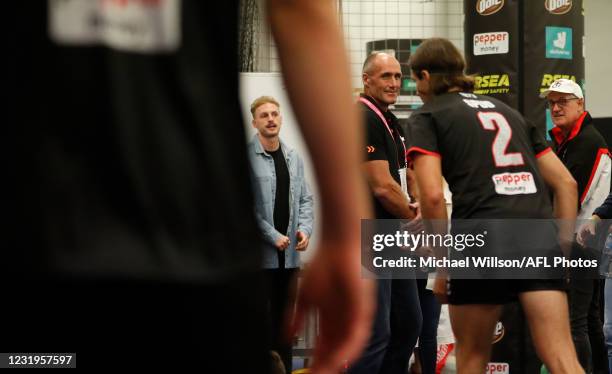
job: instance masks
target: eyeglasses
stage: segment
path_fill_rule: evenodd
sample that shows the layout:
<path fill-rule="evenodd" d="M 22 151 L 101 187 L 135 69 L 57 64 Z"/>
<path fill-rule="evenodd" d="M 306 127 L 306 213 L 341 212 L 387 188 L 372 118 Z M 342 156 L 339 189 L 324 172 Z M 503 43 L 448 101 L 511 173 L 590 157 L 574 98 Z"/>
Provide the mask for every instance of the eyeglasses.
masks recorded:
<path fill-rule="evenodd" d="M 562 98 L 558 100 L 554 101 L 555 100 L 547 100 L 547 107 L 551 109 L 555 106 L 553 105 L 557 105 L 562 108 L 566 107 L 569 103 L 569 101 L 574 100 L 579 100 L 579 98 L 575 97 L 571 97 L 573 98 Z"/>

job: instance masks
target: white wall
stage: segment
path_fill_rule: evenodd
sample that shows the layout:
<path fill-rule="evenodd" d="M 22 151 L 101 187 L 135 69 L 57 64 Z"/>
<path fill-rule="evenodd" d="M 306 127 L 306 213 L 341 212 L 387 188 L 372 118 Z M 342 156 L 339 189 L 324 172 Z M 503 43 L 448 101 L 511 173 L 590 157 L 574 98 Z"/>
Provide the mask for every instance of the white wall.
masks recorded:
<path fill-rule="evenodd" d="M 587 108 L 593 117 L 612 117 L 612 31 L 610 24 L 612 17 L 612 0 L 584 0 L 585 18 L 585 52 L 586 104 Z"/>

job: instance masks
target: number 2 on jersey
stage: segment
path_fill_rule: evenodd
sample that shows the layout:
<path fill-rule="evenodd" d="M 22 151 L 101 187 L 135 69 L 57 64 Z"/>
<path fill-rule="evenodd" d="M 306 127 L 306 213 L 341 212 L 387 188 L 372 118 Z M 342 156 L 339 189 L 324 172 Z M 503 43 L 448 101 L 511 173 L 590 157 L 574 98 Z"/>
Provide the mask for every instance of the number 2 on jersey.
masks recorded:
<path fill-rule="evenodd" d="M 492 144 L 492 153 L 494 162 L 496 167 L 519 166 L 524 164 L 522 153 L 507 153 L 506 151 L 512 137 L 512 129 L 504 116 L 497 112 L 477 112 L 481 124 L 485 130 L 494 131 L 498 131 Z"/>

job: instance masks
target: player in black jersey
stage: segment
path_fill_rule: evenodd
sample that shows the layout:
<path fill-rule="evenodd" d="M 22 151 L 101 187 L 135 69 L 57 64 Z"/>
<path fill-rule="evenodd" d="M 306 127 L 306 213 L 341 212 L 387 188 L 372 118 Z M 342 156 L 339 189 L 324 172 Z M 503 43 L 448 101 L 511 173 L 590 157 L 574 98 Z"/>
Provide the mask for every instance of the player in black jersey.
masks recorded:
<path fill-rule="evenodd" d="M 267 373 L 269 358 L 265 327 L 265 289 L 260 277 L 262 247 L 256 221 L 239 95 L 238 54 L 240 1 L 158 0 L 103 1 L 62 0 L 5 3 L 10 20 L 2 23 L 7 66 L 3 87 L 11 96 L 2 102 L 3 127 L 1 167 L 5 192 L 1 211 L 8 221 L 1 236 L 0 293 L 5 296 L 0 352 L 77 352 L 79 368 L 168 367 L 180 372 L 183 367 L 203 373 Z M 320 313 L 312 371 L 318 373 L 338 372 L 348 360 L 355 358 L 368 337 L 373 309 L 374 286 L 361 277 L 360 220 L 368 217 L 368 200 L 360 173 L 361 121 L 350 94 L 350 76 L 334 0 L 266 0 L 266 10 L 296 118 L 310 147 L 320 187 L 318 197 L 322 210 L 319 248 L 301 278 L 294 330 L 315 307 Z"/>
<path fill-rule="evenodd" d="M 457 49 L 446 39 L 435 38 L 424 41 L 410 59 L 411 72 L 419 94 L 425 104 L 410 117 L 411 145 L 407 151 L 412 159 L 419 193 L 423 219 L 447 219 L 441 180 L 445 177 L 453 194 L 453 219 L 482 218 L 553 218 L 546 185 L 552 190 L 555 198 L 555 218 L 574 219 L 576 214 L 576 184 L 572 177 L 532 125 L 527 124 L 520 114 L 495 98 L 472 94 L 473 78 L 464 75 L 465 62 Z M 484 372 L 491 348 L 491 338 L 504 303 L 518 297 L 526 313 L 537 352 L 548 368 L 555 373 L 578 373 L 583 372 L 577 360 L 570 333 L 567 301 L 562 280 L 478 280 L 452 279 L 448 284 L 448 296 L 453 330 L 457 340 L 457 367 L 459 373 Z M 447 272 L 439 268 L 434 292 L 444 300 L 447 295 Z"/>

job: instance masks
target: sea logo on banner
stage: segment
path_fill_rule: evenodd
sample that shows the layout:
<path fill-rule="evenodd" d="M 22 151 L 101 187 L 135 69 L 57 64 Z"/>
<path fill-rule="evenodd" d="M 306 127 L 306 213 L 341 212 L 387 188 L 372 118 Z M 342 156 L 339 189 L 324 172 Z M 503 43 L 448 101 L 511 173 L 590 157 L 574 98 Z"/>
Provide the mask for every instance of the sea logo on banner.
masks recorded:
<path fill-rule="evenodd" d="M 486 33 L 474 34 L 474 55 L 477 56 L 481 55 L 498 54 L 504 54 L 508 53 L 509 47 L 509 36 L 508 32 L 488 32 Z"/>
<path fill-rule="evenodd" d="M 479 94 L 485 95 L 498 94 L 505 94 L 509 93 L 511 84 L 508 74 L 499 73 L 495 74 L 479 75 L 475 76 L 475 86 L 474 93 Z"/>
<path fill-rule="evenodd" d="M 567 13 L 571 10 L 572 6 L 572 0 L 545 0 L 545 9 L 552 14 L 559 15 Z"/>
<path fill-rule="evenodd" d="M 479 14 L 483 16 L 487 16 L 495 13 L 502 9 L 504 5 L 504 0 L 478 0 L 476 4 L 476 9 Z"/>
<path fill-rule="evenodd" d="M 573 59 L 572 46 L 572 28 L 546 26 L 546 58 L 559 59 Z"/>
<path fill-rule="evenodd" d="M 576 78 L 574 75 L 566 74 L 558 74 L 547 73 L 543 74 L 540 86 L 540 93 L 548 89 L 551 84 L 558 79 L 562 78 L 565 79 L 569 79 L 575 82 L 576 82 Z"/>

